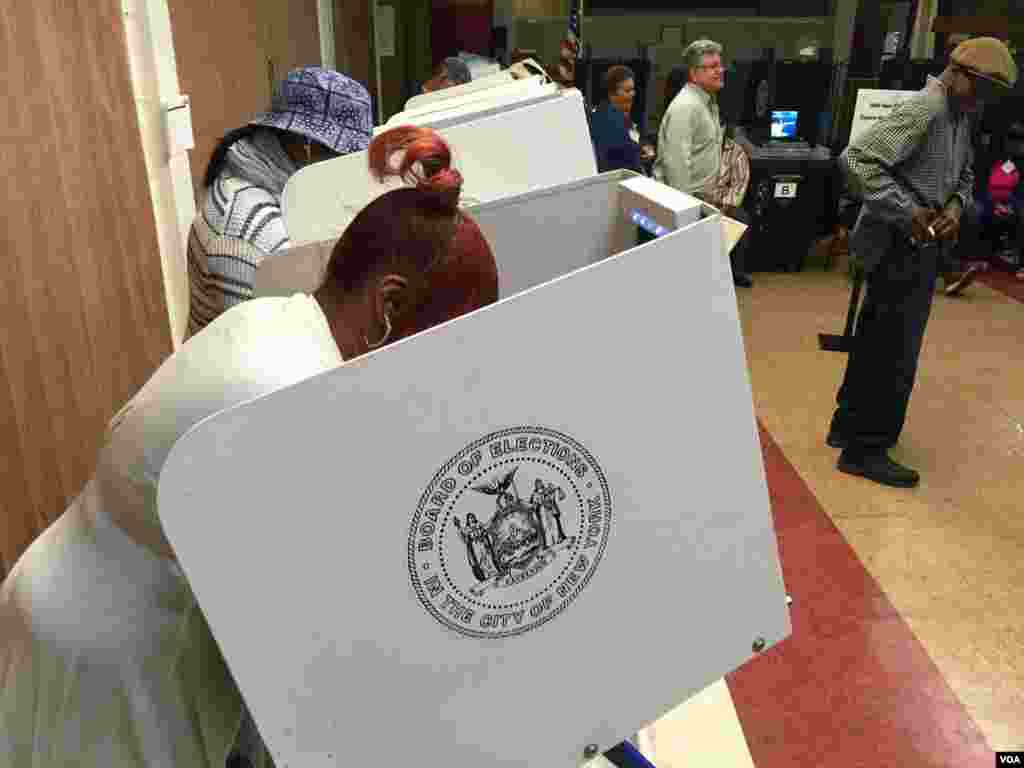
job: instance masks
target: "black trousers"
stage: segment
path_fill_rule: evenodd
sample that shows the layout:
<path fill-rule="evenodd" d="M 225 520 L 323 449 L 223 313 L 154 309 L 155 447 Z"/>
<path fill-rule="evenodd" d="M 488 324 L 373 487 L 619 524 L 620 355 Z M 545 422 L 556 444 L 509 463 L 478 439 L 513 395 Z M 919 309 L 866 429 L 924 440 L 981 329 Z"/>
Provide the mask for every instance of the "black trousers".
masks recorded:
<path fill-rule="evenodd" d="M 864 454 L 887 450 L 897 442 L 904 425 L 907 409 L 917 373 L 918 361 L 929 315 L 941 256 L 938 247 L 915 248 L 908 243 L 900 242 L 892 247 L 868 275 L 866 296 L 858 319 L 853 348 L 849 355 L 847 369 L 837 396 L 837 408 L 830 428 L 847 440 L 849 452 Z"/>

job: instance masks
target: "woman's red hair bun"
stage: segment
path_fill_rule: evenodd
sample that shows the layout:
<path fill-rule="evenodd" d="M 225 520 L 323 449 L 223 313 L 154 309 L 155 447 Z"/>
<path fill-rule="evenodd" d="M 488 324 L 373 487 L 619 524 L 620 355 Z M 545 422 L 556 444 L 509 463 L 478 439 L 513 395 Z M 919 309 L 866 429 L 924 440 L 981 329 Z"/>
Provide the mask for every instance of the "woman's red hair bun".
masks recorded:
<path fill-rule="evenodd" d="M 447 143 L 433 129 L 410 126 L 401 126 L 389 130 L 374 138 L 368 150 L 370 171 L 379 182 L 395 175 L 435 199 L 439 207 L 454 211 L 457 207 L 463 183 L 462 175 L 451 166 L 451 151 Z M 404 155 L 397 167 L 393 161 L 394 156 L 404 151 Z"/>

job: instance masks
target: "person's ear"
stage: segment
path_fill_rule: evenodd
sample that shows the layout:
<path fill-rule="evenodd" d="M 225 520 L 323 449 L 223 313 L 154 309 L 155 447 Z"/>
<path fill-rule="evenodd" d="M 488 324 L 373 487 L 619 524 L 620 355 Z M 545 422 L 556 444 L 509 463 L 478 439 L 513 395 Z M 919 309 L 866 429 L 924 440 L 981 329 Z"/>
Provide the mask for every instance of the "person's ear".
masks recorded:
<path fill-rule="evenodd" d="M 393 324 L 397 324 L 407 316 L 414 306 L 414 299 L 409 281 L 405 277 L 395 274 L 389 274 L 380 278 L 375 284 L 373 295 L 373 303 L 375 319 L 383 326 L 386 322 L 385 317 Z"/>

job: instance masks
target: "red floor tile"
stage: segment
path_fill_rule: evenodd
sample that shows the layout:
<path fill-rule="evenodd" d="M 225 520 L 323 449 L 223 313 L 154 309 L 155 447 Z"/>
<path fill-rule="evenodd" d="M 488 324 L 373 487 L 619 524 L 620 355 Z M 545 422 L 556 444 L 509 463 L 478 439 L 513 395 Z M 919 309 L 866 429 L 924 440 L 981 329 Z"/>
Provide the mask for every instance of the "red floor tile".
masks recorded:
<path fill-rule="evenodd" d="M 817 502 L 812 493 L 765 430 L 761 437 L 786 586 L 795 601 L 791 607 L 794 634 L 780 645 L 726 678 L 756 768 L 795 768 L 827 765 L 842 768 L 900 768 L 919 765 L 931 768 L 989 768 L 995 760 L 985 738 L 904 621 Z"/>

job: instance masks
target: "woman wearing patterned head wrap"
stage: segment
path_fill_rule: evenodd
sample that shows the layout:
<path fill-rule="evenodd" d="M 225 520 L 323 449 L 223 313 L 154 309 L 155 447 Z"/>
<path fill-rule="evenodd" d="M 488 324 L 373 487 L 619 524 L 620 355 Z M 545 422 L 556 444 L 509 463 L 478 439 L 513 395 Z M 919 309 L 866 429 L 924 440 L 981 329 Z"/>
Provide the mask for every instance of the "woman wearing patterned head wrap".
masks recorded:
<path fill-rule="evenodd" d="M 288 179 L 302 166 L 368 148 L 372 133 L 371 102 L 365 87 L 338 72 L 314 67 L 293 70 L 281 84 L 270 111 L 253 119 L 250 123 L 227 134 L 214 151 L 204 176 L 205 198 L 190 233 L 188 253 L 190 288 L 189 336 L 195 334 L 231 306 L 251 298 L 256 266 L 267 256 L 288 248 L 289 240 L 281 214 L 281 195 Z"/>
<path fill-rule="evenodd" d="M 0 591 L 0 766 L 139 768 L 162 766 L 221 768 L 236 742 L 258 768 L 266 756 L 236 686 L 162 528 L 157 509 L 157 487 L 164 462 L 175 442 L 199 421 L 222 410 L 292 384 L 498 300 L 498 278 L 494 257 L 478 226 L 458 208 L 462 182 L 446 143 L 428 129 L 398 128 L 378 136 L 369 152 L 371 170 L 380 178 L 399 175 L 410 185 L 381 195 L 358 214 L 335 246 L 322 287 L 313 295 L 255 299 L 231 308 L 171 355 L 112 422 L 91 480 L 60 518 L 39 537 L 13 567 Z M 211 541 L 210 547 L 223 547 L 236 542 Z M 215 509 L 196 509 L 197 514 L 217 514 Z"/>

